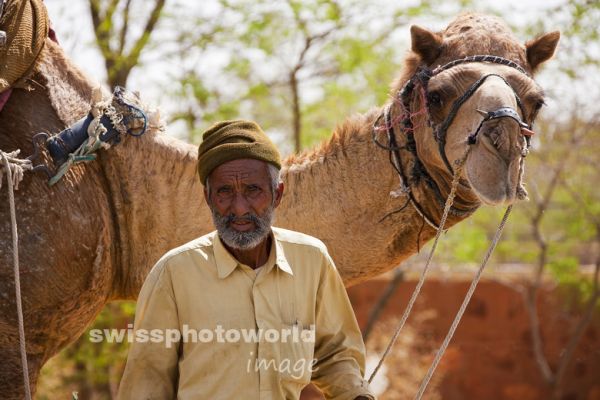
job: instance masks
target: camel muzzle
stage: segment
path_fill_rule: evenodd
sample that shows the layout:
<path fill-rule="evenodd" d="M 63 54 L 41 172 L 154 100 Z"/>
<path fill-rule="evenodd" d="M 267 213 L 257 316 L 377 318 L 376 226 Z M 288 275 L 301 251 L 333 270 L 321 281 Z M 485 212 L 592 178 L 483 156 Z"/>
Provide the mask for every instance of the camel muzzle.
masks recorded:
<path fill-rule="evenodd" d="M 525 138 L 528 148 L 530 144 L 530 137 L 535 133 L 530 128 L 530 126 L 522 120 L 516 110 L 510 107 L 501 107 L 494 111 L 485 111 L 478 109 L 475 110 L 484 117 L 475 132 L 468 136 L 468 145 L 474 145 L 477 141 L 477 137 L 485 122 L 505 118 L 509 118 L 517 122 L 521 130 L 521 133 Z"/>

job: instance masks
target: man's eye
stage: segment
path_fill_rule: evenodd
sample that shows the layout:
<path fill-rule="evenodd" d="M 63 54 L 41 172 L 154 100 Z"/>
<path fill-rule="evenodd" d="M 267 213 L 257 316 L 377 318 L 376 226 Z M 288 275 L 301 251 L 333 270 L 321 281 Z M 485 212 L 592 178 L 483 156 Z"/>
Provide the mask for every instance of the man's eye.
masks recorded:
<path fill-rule="evenodd" d="M 217 191 L 217 193 L 222 194 L 227 194 L 231 192 L 231 188 L 225 187 L 221 188 L 220 187 Z"/>
<path fill-rule="evenodd" d="M 250 192 L 255 192 L 261 189 L 259 187 L 254 185 L 251 185 L 247 187 L 247 190 Z"/>

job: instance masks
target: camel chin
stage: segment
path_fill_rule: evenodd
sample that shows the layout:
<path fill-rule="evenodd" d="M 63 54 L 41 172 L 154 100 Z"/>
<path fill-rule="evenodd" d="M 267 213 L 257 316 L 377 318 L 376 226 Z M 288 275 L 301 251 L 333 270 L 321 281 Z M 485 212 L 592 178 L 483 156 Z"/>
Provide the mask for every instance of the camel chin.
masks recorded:
<path fill-rule="evenodd" d="M 508 160 L 501 156 L 488 136 L 482 134 L 469 155 L 466 162 L 464 174 L 482 203 L 493 206 L 505 204 L 513 204 L 517 199 L 517 188 L 519 181 L 519 171 L 520 157 L 516 156 Z"/>

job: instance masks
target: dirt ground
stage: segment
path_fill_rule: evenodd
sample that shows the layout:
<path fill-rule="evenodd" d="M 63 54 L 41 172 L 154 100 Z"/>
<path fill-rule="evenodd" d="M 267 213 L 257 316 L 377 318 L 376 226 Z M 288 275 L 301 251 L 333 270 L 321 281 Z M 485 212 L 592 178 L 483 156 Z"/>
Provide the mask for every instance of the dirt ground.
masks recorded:
<path fill-rule="evenodd" d="M 507 284 L 489 280 L 482 280 L 444 357 L 437 370 L 424 398 L 451 400 L 474 399 L 504 400 L 508 399 L 531 400 L 552 399 L 552 391 L 544 381 L 535 361 L 532 349 L 530 325 L 524 306 L 518 283 Z M 408 322 L 383 370 L 383 377 L 378 376 L 376 387 L 381 393 L 380 399 L 412 399 L 460 305 L 470 283 L 467 279 L 454 280 L 432 279 L 427 282 Z M 592 323 L 586 330 L 563 379 L 559 400 L 600 400 L 600 313 L 597 309 Z M 541 291 L 539 301 L 541 331 L 545 353 L 551 368 L 555 370 L 561 353 L 570 337 L 581 314 L 581 308 L 567 291 L 548 287 Z M 377 327 L 367 343 L 368 359 L 366 369 L 373 368 L 387 343 L 415 285 L 415 279 L 401 284 L 388 304 Z M 388 284 L 387 280 L 373 280 L 348 289 L 360 326 L 364 327 L 372 307 Z M 307 390 L 303 400 L 322 398 L 311 390 Z"/>

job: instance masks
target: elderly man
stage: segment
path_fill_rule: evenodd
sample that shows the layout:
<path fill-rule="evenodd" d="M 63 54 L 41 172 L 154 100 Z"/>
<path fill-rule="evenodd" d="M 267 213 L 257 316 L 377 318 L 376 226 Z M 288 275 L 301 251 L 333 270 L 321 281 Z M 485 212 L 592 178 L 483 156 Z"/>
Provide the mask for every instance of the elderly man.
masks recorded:
<path fill-rule="evenodd" d="M 152 269 L 141 290 L 137 305 L 133 340 L 119 392 L 119 399 L 298 399 L 301 391 L 311 380 L 331 399 L 375 399 L 364 379 L 365 349 L 346 291 L 324 244 L 311 236 L 271 226 L 275 208 L 280 204 L 285 186 L 279 181 L 280 155 L 274 145 L 255 122 L 238 120 L 218 123 L 205 132 L 199 150 L 198 173 L 204 188 L 204 197 L 211 211 L 216 230 L 165 254 Z"/>

